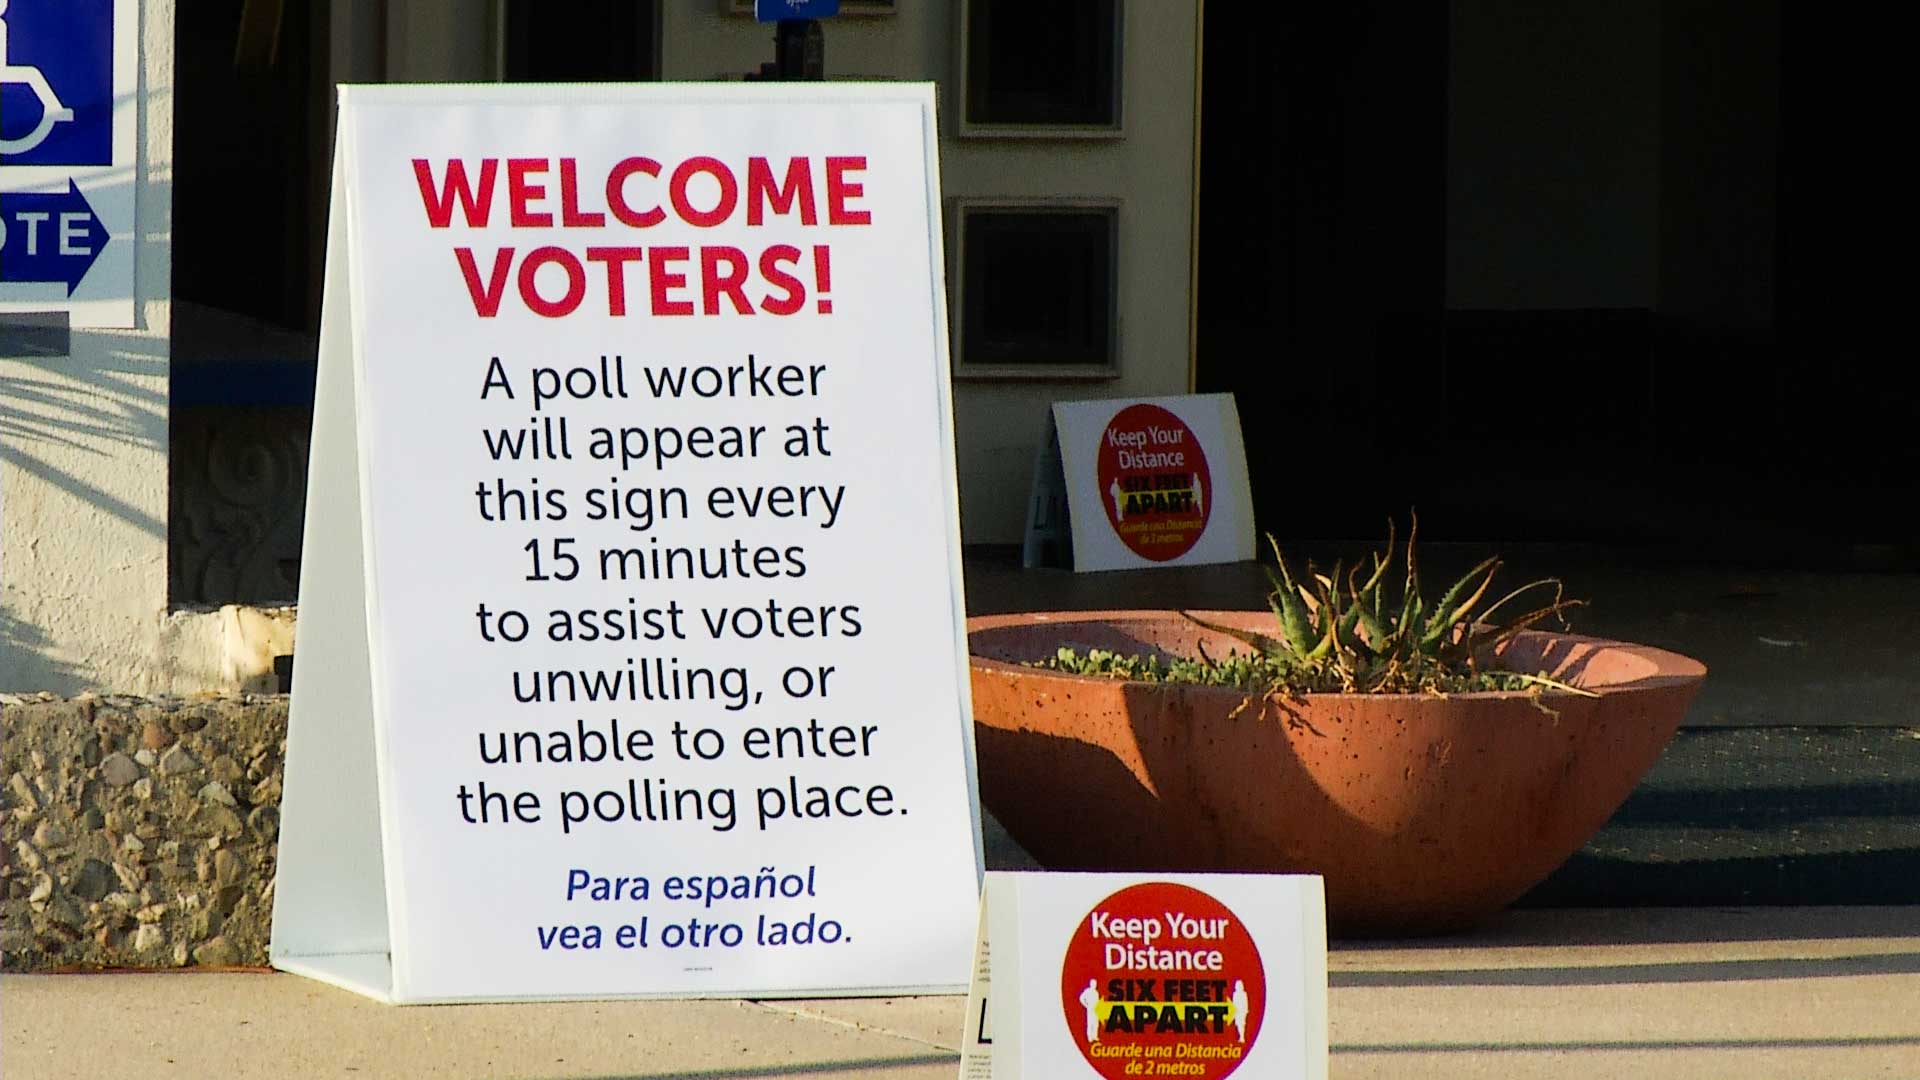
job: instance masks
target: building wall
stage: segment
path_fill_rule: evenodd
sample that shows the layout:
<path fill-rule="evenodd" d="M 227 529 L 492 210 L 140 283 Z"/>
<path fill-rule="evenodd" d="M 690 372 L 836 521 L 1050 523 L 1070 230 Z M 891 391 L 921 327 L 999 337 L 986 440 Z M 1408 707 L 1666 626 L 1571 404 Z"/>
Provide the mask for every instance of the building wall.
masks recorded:
<path fill-rule="evenodd" d="M 968 543 L 1009 543 L 1021 539 L 1035 451 L 1050 401 L 1184 393 L 1188 390 L 1192 199 L 1197 23 L 1195 2 L 1124 3 L 1123 139 L 964 139 L 956 138 L 958 10 L 955 0 L 904 3 L 892 17 L 838 17 L 825 24 L 827 77 L 932 80 L 940 86 L 942 191 L 945 198 L 1081 196 L 1119 199 L 1118 378 L 1091 381 L 959 381 L 954 397 L 963 536 Z M 735 79 L 773 57 L 772 30 L 745 17 L 720 14 L 717 2 L 663 4 L 662 75 L 667 80 Z"/>
<path fill-rule="evenodd" d="M 137 245 L 135 280 L 137 329 L 52 331 L 37 335 L 7 334 L 0 366 L 0 690 L 75 690 L 92 687 L 138 692 L 164 691 L 199 678 L 204 639 L 218 631 L 214 621 L 170 618 L 167 607 L 167 513 L 173 47 L 174 0 L 142 0 L 139 48 L 142 92 L 135 171 Z"/>
<path fill-rule="evenodd" d="M 168 611 L 168 479 L 174 0 L 142 0 L 139 152 L 131 183 L 138 185 L 137 330 L 120 331 L 40 329 L 4 335 L 0 358 L 0 690 L 195 692 L 271 681 L 271 656 L 284 648 L 284 616 L 269 618 L 271 634 L 248 628 L 247 612 Z M 1090 381 L 962 381 L 955 392 L 963 532 L 970 543 L 1019 540 L 1034 453 L 1049 401 L 1179 392 L 1188 389 L 1196 3 L 1125 4 L 1124 138 L 1103 140 L 960 140 L 952 134 L 958 3 L 907 4 L 893 17 L 836 19 L 827 26 L 829 74 L 834 78 L 933 79 L 941 89 L 943 190 L 948 197 L 1084 196 L 1119 200 L 1118 376 Z M 397 81 L 485 80 L 498 76 L 497 27 L 450 0 L 423 0 L 385 10 L 339 9 L 329 18 L 335 76 Z M 662 4 L 662 74 L 668 80 L 737 77 L 772 56 L 772 30 L 706 2 Z"/>

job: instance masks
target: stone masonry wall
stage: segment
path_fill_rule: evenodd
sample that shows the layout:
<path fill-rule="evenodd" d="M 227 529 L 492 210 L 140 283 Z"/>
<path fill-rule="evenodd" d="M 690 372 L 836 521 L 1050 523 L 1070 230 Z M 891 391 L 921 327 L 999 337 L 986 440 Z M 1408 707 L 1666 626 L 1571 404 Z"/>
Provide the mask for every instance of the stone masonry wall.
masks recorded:
<path fill-rule="evenodd" d="M 0 693 L 0 968 L 9 972 L 267 965 L 289 698 L 270 695 L 191 698 Z M 983 814 L 985 859 L 992 869 L 1039 869 L 990 814 Z"/>
<path fill-rule="evenodd" d="M 0 778 L 0 962 L 8 972 L 76 968 L 259 965 L 267 962 L 287 712 L 285 696 L 160 699 L 114 696 L 0 695 Z"/>

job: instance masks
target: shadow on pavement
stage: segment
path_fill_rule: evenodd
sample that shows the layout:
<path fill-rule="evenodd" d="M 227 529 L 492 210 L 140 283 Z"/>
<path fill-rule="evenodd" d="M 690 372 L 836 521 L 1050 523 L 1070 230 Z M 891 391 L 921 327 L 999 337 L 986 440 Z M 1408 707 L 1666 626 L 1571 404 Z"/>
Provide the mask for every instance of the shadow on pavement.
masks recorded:
<path fill-rule="evenodd" d="M 877 1071 L 924 1065 L 957 1066 L 960 1059 L 958 1053 L 938 1053 L 890 1057 L 878 1057 L 841 1061 L 759 1066 L 740 1069 L 721 1069 L 609 1075 L 587 1078 L 583 1080 L 724 1080 L 790 1076 L 865 1075 Z"/>
<path fill-rule="evenodd" d="M 1444 1043 L 1428 1042 L 1365 1044 L 1337 1043 L 1330 1047 L 1335 1054 L 1419 1054 L 1574 1053 L 1578 1052 L 1771 1050 L 1778 1051 L 1920 1046 L 1920 1038 L 1898 1036 L 1886 1037 L 1840 1037 L 1826 1038 L 1671 1040 L 1611 1040 L 1605 1041 Z"/>
<path fill-rule="evenodd" d="M 1898 850 L 1754 856 L 1665 862 L 1598 857 L 1585 852 L 1577 853 L 1555 874 L 1520 900 L 1519 906 L 1540 907 L 1708 906 L 1920 905 L 1920 848 Z"/>
<path fill-rule="evenodd" d="M 1920 741 L 1910 729 L 1864 728 L 1684 728 L 1617 813 L 1584 848 L 1518 903 L 1523 907 L 1583 907 L 1741 905 L 1920 905 Z"/>
<path fill-rule="evenodd" d="M 1550 987 L 1696 983 L 1920 974 L 1920 952 L 1817 958 L 1776 958 L 1654 963 L 1426 970 L 1330 971 L 1328 984 L 1333 988 L 1492 987 L 1536 986 Z"/>

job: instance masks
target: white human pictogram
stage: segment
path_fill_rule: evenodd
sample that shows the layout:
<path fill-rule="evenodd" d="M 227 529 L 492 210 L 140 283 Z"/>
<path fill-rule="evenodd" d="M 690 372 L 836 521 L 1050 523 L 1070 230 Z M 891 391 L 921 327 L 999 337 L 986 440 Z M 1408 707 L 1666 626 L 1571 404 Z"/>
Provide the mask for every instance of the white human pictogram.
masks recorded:
<path fill-rule="evenodd" d="M 1087 986 L 1083 989 L 1078 998 L 1085 1011 L 1085 1022 L 1086 1040 L 1090 1043 L 1099 1041 L 1100 1032 L 1098 1015 L 1100 1000 L 1096 979 L 1089 978 Z"/>
<path fill-rule="evenodd" d="M 73 111 L 64 106 L 38 67 L 12 65 L 9 60 L 7 29 L 4 19 L 10 0 L 0 0 L 0 83 L 22 84 L 33 90 L 42 107 L 42 114 L 38 124 L 31 132 L 17 139 L 0 138 L 0 154 L 24 154 L 39 146 L 51 133 L 56 124 L 74 120 Z"/>
<path fill-rule="evenodd" d="M 1249 1007 L 1249 997 L 1243 981 L 1236 978 L 1230 1000 L 1233 1010 L 1233 1022 L 1237 1030 L 1239 1042 L 1244 1043 L 1246 1039 L 1247 1012 Z"/>

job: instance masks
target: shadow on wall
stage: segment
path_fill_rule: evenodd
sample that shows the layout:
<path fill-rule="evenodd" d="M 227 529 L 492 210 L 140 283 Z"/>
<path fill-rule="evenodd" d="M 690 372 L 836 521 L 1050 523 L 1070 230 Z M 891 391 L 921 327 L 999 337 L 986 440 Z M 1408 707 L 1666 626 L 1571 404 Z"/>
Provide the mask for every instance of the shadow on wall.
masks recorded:
<path fill-rule="evenodd" d="M 144 298 L 167 295 L 167 282 L 141 281 L 155 270 L 165 275 L 171 259 L 171 180 L 156 173 L 137 192 L 136 238 L 113 237 L 107 245 L 137 243 L 133 272 L 135 329 L 128 331 L 70 329 L 65 309 L 33 313 L 0 312 L 0 461 L 155 537 L 165 537 L 166 522 L 89 482 L 75 466 L 90 460 L 102 466 L 100 474 L 112 475 L 111 462 L 121 448 L 165 451 L 167 440 L 168 327 L 145 326 Z M 119 203 L 120 190 L 135 184 L 136 169 L 117 169 L 106 182 L 89 184 L 85 190 L 93 201 Z M 142 131 L 149 102 L 139 101 Z"/>
<path fill-rule="evenodd" d="M 64 688 L 81 682 L 80 673 L 70 665 L 53 657 L 53 644 L 39 627 L 16 618 L 4 604 L 0 604 L 0 661 L 14 667 L 25 681 L 21 687 L 0 686 L 0 690 L 23 689 L 28 685 L 50 688 Z M 26 664 L 12 664 L 12 657 L 30 658 Z"/>
<path fill-rule="evenodd" d="M 149 339 L 113 336 L 101 332 L 59 330 L 58 336 L 70 339 L 65 356 L 32 355 L 16 346 L 55 337 L 51 327 L 21 327 L 9 315 L 0 320 L 0 354 L 10 362 L 0 369 L 0 461 L 154 537 L 165 537 L 165 522 L 103 489 L 61 461 L 95 461 L 107 472 L 118 447 L 164 452 L 167 442 L 166 394 L 141 383 L 166 374 L 165 349 Z"/>
<path fill-rule="evenodd" d="M 100 550 L 89 558 L 66 561 L 68 584 L 57 597 L 37 579 L 48 555 L 83 545 L 109 543 L 99 533 L 128 537 L 132 533 L 164 550 L 166 514 L 129 493 L 128 478 L 162 489 L 168 441 L 168 328 L 138 324 L 132 331 L 71 328 L 65 310 L 38 313 L 0 313 L 0 472 L 4 472 L 4 549 L 1 553 L 5 610 L 0 612 L 0 689 L 75 692 L 96 677 L 57 656 L 108 642 L 70 642 L 52 630 L 50 614 L 108 602 L 98 591 L 111 586 L 110 577 L 141 561 L 144 552 Z M 137 236 L 116 235 L 107 244 L 136 245 L 133 276 L 136 324 L 148 320 L 148 300 L 167 296 L 171 243 L 171 180 L 157 170 L 139 185 Z M 91 200 L 115 187 L 132 186 L 146 165 L 143 147 L 140 167 L 118 170 L 108 180 L 85 188 Z M 155 629 L 157 634 L 165 596 L 156 596 Z M 142 651 L 148 643 L 126 642 L 113 647 Z M 150 105 L 141 101 L 141 131 Z M 24 295 L 10 282 L 10 300 Z M 58 305 L 57 287 L 46 306 Z"/>

